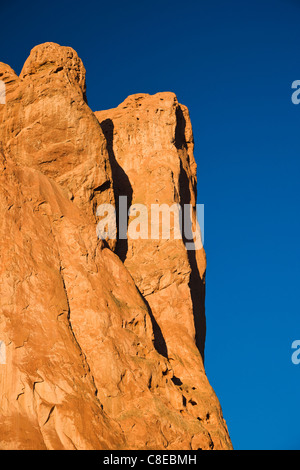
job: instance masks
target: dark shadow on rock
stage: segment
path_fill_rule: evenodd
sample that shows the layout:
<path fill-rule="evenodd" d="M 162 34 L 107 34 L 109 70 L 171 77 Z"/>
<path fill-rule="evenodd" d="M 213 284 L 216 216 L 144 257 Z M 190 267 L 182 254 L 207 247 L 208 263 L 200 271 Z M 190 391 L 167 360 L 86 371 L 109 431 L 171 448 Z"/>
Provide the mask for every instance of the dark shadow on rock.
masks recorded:
<path fill-rule="evenodd" d="M 196 335 L 196 344 L 204 363 L 204 356 L 206 333 L 205 300 L 205 276 L 202 280 L 198 269 L 195 250 L 186 250 L 191 268 L 191 275 L 189 283 L 193 306 L 193 312 Z M 180 198 L 180 203 L 182 211 L 183 220 L 188 220 L 188 225 L 192 228 L 192 222 L 190 214 L 191 213 L 185 214 L 184 204 L 190 204 L 191 198 L 191 193 L 188 176 L 180 160 L 180 174 L 179 178 Z M 175 135 L 175 144 L 178 149 L 186 149 L 187 145 L 185 137 L 185 131 L 186 123 L 181 109 L 179 106 L 176 111 L 177 123 Z M 186 244 L 187 242 L 191 243 L 191 241 L 186 238 L 184 233 L 182 233 L 183 242 Z"/>
<path fill-rule="evenodd" d="M 119 196 L 127 196 L 127 226 L 128 224 L 128 210 L 132 203 L 132 197 L 133 191 L 128 177 L 122 168 L 116 160 L 113 148 L 113 139 L 114 127 L 112 119 L 106 119 L 100 123 L 102 130 L 107 142 L 107 148 L 109 156 L 112 172 L 114 193 L 116 202 L 116 212 L 117 226 L 119 229 Z M 118 239 L 116 249 L 116 253 L 123 262 L 125 261 L 127 255 L 128 247 L 128 239 Z"/>
<path fill-rule="evenodd" d="M 112 170 L 114 193 L 116 201 L 117 225 L 119 228 L 119 196 L 127 196 L 127 223 L 128 221 L 128 210 L 132 203 L 132 196 L 133 192 L 131 184 L 128 177 L 123 169 L 117 161 L 113 149 L 113 138 L 114 126 L 111 119 L 106 119 L 100 123 L 102 130 L 107 142 L 107 148 Z M 152 324 L 154 339 L 154 346 L 158 353 L 168 359 L 168 353 L 167 346 L 160 327 L 157 322 L 147 301 L 138 290 L 146 305 Z M 117 243 L 116 252 L 120 259 L 124 262 L 126 258 L 128 249 L 128 239 L 122 240 L 118 239 Z"/>
<path fill-rule="evenodd" d="M 176 110 L 176 119 L 175 140 L 175 145 L 177 149 L 187 148 L 187 144 L 186 140 L 185 135 L 186 122 L 181 108 L 179 105 Z"/>
<path fill-rule="evenodd" d="M 148 302 L 144 296 L 141 293 L 138 288 L 137 288 L 146 305 L 152 324 L 153 333 L 154 335 L 154 346 L 157 352 L 161 355 L 168 359 L 168 352 L 166 342 L 162 333 L 161 329 L 154 316 L 150 306 Z"/>

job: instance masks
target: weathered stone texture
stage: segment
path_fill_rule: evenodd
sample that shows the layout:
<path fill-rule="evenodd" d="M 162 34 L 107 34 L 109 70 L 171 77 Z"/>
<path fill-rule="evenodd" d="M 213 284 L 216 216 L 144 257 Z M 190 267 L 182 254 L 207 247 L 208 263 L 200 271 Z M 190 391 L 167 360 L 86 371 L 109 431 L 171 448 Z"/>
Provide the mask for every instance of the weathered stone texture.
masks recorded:
<path fill-rule="evenodd" d="M 6 83 L 6 104 L 0 106 L 0 337 L 6 347 L 6 364 L 0 364 L 0 449 L 231 449 L 231 443 L 218 399 L 208 382 L 203 365 L 205 330 L 204 296 L 206 263 L 204 250 L 187 251 L 183 240 L 157 240 L 99 241 L 96 235 L 96 207 L 102 203 L 118 204 L 119 195 L 127 195 L 131 204 L 193 204 L 191 223 L 195 229 L 196 167 L 193 155 L 193 135 L 187 108 L 179 104 L 173 93 L 131 96 L 116 109 L 93 113 L 87 104 L 84 66 L 74 50 L 50 42 L 34 48 L 18 77 L 8 65 L 0 63 L 0 79 Z"/>

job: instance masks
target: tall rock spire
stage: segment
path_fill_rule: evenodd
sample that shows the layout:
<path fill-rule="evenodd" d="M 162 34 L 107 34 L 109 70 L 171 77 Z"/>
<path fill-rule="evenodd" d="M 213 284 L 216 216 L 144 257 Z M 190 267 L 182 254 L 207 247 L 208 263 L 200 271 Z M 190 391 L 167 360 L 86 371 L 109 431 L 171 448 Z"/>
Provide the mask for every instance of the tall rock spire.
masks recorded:
<path fill-rule="evenodd" d="M 228 449 L 232 447 L 219 402 L 206 377 L 203 362 L 205 331 L 204 295 L 206 262 L 203 247 L 188 251 L 182 239 L 144 240 L 134 239 L 99 241 L 96 233 L 98 205 L 107 203 L 118 206 L 120 196 L 127 196 L 129 205 L 142 204 L 148 209 L 153 204 L 191 204 L 190 225 L 195 230 L 196 178 L 192 131 L 187 109 L 179 104 L 174 94 L 134 95 L 114 110 L 93 113 L 87 103 L 85 93 L 85 70 L 75 50 L 47 42 L 33 49 L 19 77 L 6 64 L 0 64 L 0 79 L 6 83 L 6 103 L 0 106 L 0 300 L 0 340 L 5 347 L 5 364 L 0 364 L 0 449 Z"/>

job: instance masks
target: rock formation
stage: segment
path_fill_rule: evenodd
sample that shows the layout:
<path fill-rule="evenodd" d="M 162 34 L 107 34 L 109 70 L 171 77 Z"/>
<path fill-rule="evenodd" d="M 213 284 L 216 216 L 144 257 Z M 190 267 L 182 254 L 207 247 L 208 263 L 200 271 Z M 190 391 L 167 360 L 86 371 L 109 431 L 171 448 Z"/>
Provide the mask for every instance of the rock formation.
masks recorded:
<path fill-rule="evenodd" d="M 128 204 L 143 204 L 150 209 L 150 204 L 192 204 L 191 226 L 195 228 L 196 166 L 193 155 L 193 134 L 187 108 L 179 104 L 173 93 L 131 96 L 116 109 L 93 113 L 87 104 L 84 66 L 73 49 L 48 42 L 33 49 L 19 77 L 8 65 L 0 63 L 0 78 L 6 85 L 6 104 L 0 105 L 0 299 L 0 339 L 6 347 L 6 364 L 0 364 L 0 449 L 232 449 L 231 443 L 218 399 L 208 382 L 203 365 L 205 330 L 204 296 L 205 292 L 205 254 L 203 248 L 187 251 L 183 240 L 122 239 L 102 241 L 96 235 L 97 207 L 104 202 L 118 206 L 120 195 L 128 197 Z"/>

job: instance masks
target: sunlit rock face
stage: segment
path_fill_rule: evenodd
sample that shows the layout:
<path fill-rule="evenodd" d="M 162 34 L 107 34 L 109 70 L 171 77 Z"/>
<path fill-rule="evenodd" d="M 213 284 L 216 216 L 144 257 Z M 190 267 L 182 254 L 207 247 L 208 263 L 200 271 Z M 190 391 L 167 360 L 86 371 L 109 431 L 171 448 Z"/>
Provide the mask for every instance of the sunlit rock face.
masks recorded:
<path fill-rule="evenodd" d="M 0 79 L 5 85 L 5 104 L 0 104 L 0 335 L 1 349 L 0 372 L 0 449 L 232 449 L 231 443 L 218 399 L 208 382 L 203 365 L 205 330 L 204 298 L 206 261 L 202 245 L 187 251 L 185 239 L 131 239 L 120 239 L 120 230 L 116 239 L 99 240 L 96 231 L 98 221 L 97 208 L 102 204 L 110 204 L 119 209 L 120 196 L 127 196 L 127 205 L 142 204 L 150 214 L 152 204 L 191 205 L 190 222 L 192 228 L 196 228 L 196 166 L 193 155 L 193 135 L 187 108 L 179 104 L 173 93 L 146 94 L 130 96 L 116 109 L 93 113 L 87 104 L 84 67 L 75 50 L 50 43 L 34 47 L 19 76 L 7 65 L 0 63 Z"/>

